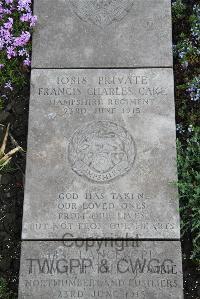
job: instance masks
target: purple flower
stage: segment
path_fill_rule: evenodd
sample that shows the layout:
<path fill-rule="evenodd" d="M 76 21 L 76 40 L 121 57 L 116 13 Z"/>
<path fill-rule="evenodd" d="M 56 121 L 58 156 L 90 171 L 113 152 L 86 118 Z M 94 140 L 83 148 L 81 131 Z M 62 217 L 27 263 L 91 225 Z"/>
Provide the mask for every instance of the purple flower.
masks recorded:
<path fill-rule="evenodd" d="M 6 8 L 4 9 L 3 10 L 4 14 L 11 14 L 11 10 Z"/>
<path fill-rule="evenodd" d="M 6 4 L 12 4 L 13 2 L 13 0 L 5 0 Z"/>
<path fill-rule="evenodd" d="M 12 29 L 13 23 L 13 18 L 8 18 L 8 22 L 4 23 L 4 28 L 8 29 L 8 30 Z"/>
<path fill-rule="evenodd" d="M 29 13 L 23 14 L 20 18 L 20 20 L 23 22 L 30 22 L 30 27 L 34 27 L 36 24 L 37 20 L 37 16 L 33 16 L 31 12 L 27 12 Z"/>
<path fill-rule="evenodd" d="M 24 48 L 18 51 L 18 55 L 21 56 L 27 55 L 27 52 Z"/>
<path fill-rule="evenodd" d="M 32 11 L 31 10 L 30 8 L 31 0 L 18 0 L 18 5 L 17 7 L 19 11 L 24 11 L 24 10 L 28 12 Z"/>
<path fill-rule="evenodd" d="M 37 16 L 32 16 L 31 19 L 30 26 L 33 27 L 36 25 L 37 20 Z"/>
<path fill-rule="evenodd" d="M 0 38 L 1 44 L 9 44 L 11 40 L 11 35 L 10 31 L 2 27 L 0 27 Z"/>
<path fill-rule="evenodd" d="M 4 46 L 4 42 L 3 39 L 0 38 L 0 50 L 2 50 Z"/>
<path fill-rule="evenodd" d="M 10 46 L 8 47 L 7 48 L 7 55 L 8 59 L 12 59 L 11 58 L 16 56 L 17 54 L 14 48 L 15 47 Z"/>
<path fill-rule="evenodd" d="M 25 60 L 24 59 L 23 63 L 25 66 L 30 66 L 31 64 L 31 62 L 29 56 L 27 56 Z"/>
<path fill-rule="evenodd" d="M 29 43 L 31 36 L 30 32 L 32 27 L 34 27 L 37 21 L 37 17 L 32 14 L 31 5 L 33 0 L 0 0 L 0 23 L 1 21 L 0 30 L 0 51 L 2 51 L 7 55 L 7 59 L 12 59 L 16 57 L 23 57 L 23 65 L 30 66 L 31 62 L 29 52 L 27 45 Z M 5 88 L 12 90 L 12 86 L 10 81 L 6 83 Z M 28 27 L 27 31 L 18 30 L 24 27 L 22 22 L 27 22 L 26 27 Z M 16 26 L 15 22 L 21 22 L 20 26 Z M 5 66 L 2 64 L 0 64 L 0 70 Z"/>
<path fill-rule="evenodd" d="M 7 83 L 6 81 L 4 88 L 9 89 L 12 91 L 13 89 L 11 82 L 12 81 L 8 81 Z"/>
<path fill-rule="evenodd" d="M 32 16 L 33 15 L 29 12 L 25 14 L 23 14 L 20 18 L 20 20 L 23 22 L 29 22 Z"/>
<path fill-rule="evenodd" d="M 30 36 L 30 33 L 27 31 L 24 32 L 24 30 L 21 35 L 20 36 L 20 37 L 15 38 L 14 45 L 14 46 L 18 47 L 16 46 L 23 46 L 27 44 L 29 42 L 31 34 Z"/>

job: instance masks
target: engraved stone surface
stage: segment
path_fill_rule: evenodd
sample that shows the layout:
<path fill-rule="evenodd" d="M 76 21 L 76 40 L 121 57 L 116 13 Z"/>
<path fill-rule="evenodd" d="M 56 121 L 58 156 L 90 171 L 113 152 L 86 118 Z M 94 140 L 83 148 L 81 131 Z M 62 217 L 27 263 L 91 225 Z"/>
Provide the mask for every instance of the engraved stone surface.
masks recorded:
<path fill-rule="evenodd" d="M 110 24 L 114 22 L 119 21 L 125 16 L 127 15 L 132 7 L 135 0 L 93 0 L 95 1 L 87 0 L 78 1 L 76 0 L 70 0 L 70 2 L 74 11 L 80 19 L 86 22 L 97 25 L 102 27 Z"/>
<path fill-rule="evenodd" d="M 82 69 L 77 70 L 33 70 L 32 75 L 27 162 L 23 223 L 23 239 L 50 239 L 73 238 L 175 238 L 179 238 L 179 220 L 177 190 L 173 183 L 176 179 L 175 118 L 174 113 L 173 74 L 171 69 L 139 69 L 125 70 L 121 69 L 109 70 Z"/>
<path fill-rule="evenodd" d="M 58 241 L 27 241 L 23 242 L 22 247 L 19 292 L 19 299 L 56 299 L 60 298 L 105 299 L 130 299 L 134 298 L 141 299 L 183 299 L 181 255 L 180 243 L 176 241 L 152 241 L 138 242 L 124 240 L 118 241 L 99 241 L 92 240 L 88 241 L 68 241 L 64 242 Z"/>
<path fill-rule="evenodd" d="M 32 67 L 37 68 L 51 68 L 110 67 L 123 67 L 172 66 L 171 8 L 171 1 L 169 0 L 103 0 L 83 0 L 79 1 L 75 0 L 34 0 L 34 11 L 38 18 L 38 24 L 35 30 L 33 38 L 33 46 Z"/>
<path fill-rule="evenodd" d="M 135 148 L 133 139 L 128 132 L 117 124 L 109 121 L 98 121 L 87 124 L 82 130 L 82 128 L 75 132 L 69 143 L 68 155 L 73 170 L 78 174 L 96 182 L 107 182 L 126 173 L 131 167 L 135 158 Z"/>

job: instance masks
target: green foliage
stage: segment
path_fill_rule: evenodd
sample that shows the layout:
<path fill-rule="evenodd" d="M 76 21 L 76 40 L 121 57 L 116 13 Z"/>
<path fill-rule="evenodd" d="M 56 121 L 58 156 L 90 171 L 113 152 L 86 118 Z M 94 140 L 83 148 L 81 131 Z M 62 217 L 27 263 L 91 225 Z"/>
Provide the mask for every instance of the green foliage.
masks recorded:
<path fill-rule="evenodd" d="M 27 82 L 28 77 L 27 75 L 27 71 L 28 69 L 22 65 L 22 63 L 21 59 L 18 58 L 10 60 L 6 60 L 5 54 L 2 53 L 2 56 L 0 53 L 0 58 L 2 63 L 4 64 L 4 69 L 3 67 L 0 71 L 0 86 L 4 86 L 6 82 L 11 81 L 13 86 L 16 88 L 21 89 Z"/>
<path fill-rule="evenodd" d="M 10 290 L 9 292 L 8 286 L 4 278 L 0 278 L 0 299 L 13 299 L 17 298 Z"/>
<path fill-rule="evenodd" d="M 173 23 L 174 61 L 175 78 L 176 108 L 176 119 L 178 126 L 178 136 L 183 142 L 188 136 L 188 129 L 191 125 L 195 127 L 199 125 L 199 121 L 200 115 L 199 111 L 200 93 L 200 49 L 199 45 L 200 37 L 200 6 L 197 1 L 193 1 L 189 2 L 185 0 L 173 1 L 172 7 Z"/>
<path fill-rule="evenodd" d="M 14 173 L 12 172 L 16 171 L 16 166 L 15 168 L 12 162 L 13 161 L 10 161 L 6 164 L 2 165 L 1 164 L 0 162 L 0 174 L 3 175 L 9 173 Z"/>
<path fill-rule="evenodd" d="M 186 6 L 187 5 L 183 4 L 182 0 L 178 0 L 178 1 L 172 3 L 172 7 L 173 17 L 174 21 L 175 19 L 179 19 L 183 18 L 185 10 L 186 10 Z"/>
<path fill-rule="evenodd" d="M 195 128 L 191 128 L 191 136 L 187 140 L 184 146 L 179 140 L 177 143 L 177 147 L 178 153 L 177 158 L 179 179 L 178 183 L 180 198 L 180 208 L 182 223 L 182 234 L 190 232 L 192 233 L 193 246 L 193 250 L 192 259 L 200 261 L 200 157 L 199 153 L 200 143 L 200 127 Z"/>
<path fill-rule="evenodd" d="M 176 46 L 176 52 L 181 63 L 182 64 L 184 65 L 185 62 L 192 64 L 198 63 L 199 55 L 199 51 L 198 47 L 194 45 L 192 41 L 188 38 L 187 38 L 185 34 L 181 34 L 180 36 L 180 40 L 178 42 Z"/>
<path fill-rule="evenodd" d="M 0 112 L 3 110 L 4 106 L 4 102 L 0 97 Z"/>
<path fill-rule="evenodd" d="M 179 178 L 178 184 L 180 197 L 180 204 L 181 220 L 182 236 L 191 236 L 192 242 L 191 259 L 195 262 L 200 263 L 200 156 L 199 152 L 200 132 L 200 128 L 199 124 L 200 116 L 199 106 L 200 100 L 200 49 L 199 45 L 200 37 L 200 6 L 198 1 L 175 0 L 172 4 L 173 27 L 174 59 L 175 83 L 175 97 L 176 111 L 177 133 L 178 140 L 177 145 L 178 174 Z"/>

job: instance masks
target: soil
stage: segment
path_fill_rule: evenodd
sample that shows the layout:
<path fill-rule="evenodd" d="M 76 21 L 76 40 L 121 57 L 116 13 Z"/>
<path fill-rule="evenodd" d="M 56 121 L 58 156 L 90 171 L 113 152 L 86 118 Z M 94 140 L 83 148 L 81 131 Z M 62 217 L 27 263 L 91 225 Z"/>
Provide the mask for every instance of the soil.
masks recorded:
<path fill-rule="evenodd" d="M 0 176 L 0 276 L 7 280 L 9 289 L 15 294 L 17 293 L 18 283 L 19 264 L 20 257 L 22 216 L 23 208 L 25 164 L 26 153 L 18 153 L 13 159 L 11 165 L 11 169 Z M 23 89 L 19 97 L 14 97 L 7 102 L 7 106 L 5 107 L 4 111 L 0 112 L 0 124 L 6 125 L 7 123 L 11 123 L 10 132 L 17 143 L 24 149 L 26 149 L 27 139 L 28 114 L 29 96 L 29 89 Z M 9 137 L 8 148 L 13 148 L 13 143 Z M 0 140 L 2 139 L 3 133 L 3 128 L 1 125 L 0 130 Z M 12 297 L 12 299 L 16 296 Z"/>

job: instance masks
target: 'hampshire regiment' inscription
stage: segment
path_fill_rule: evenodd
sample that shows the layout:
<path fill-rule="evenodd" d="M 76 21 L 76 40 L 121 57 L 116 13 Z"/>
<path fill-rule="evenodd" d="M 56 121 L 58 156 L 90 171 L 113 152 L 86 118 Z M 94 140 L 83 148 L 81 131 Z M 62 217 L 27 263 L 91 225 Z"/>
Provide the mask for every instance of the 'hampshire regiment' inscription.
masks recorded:
<path fill-rule="evenodd" d="M 72 6 L 74 11 L 80 19 L 86 22 L 94 24 L 100 26 L 105 26 L 110 24 L 113 22 L 120 21 L 121 19 L 127 15 L 132 6 L 134 2 L 134 0 L 86 0 L 79 1 L 75 0 L 70 0 L 70 2 Z"/>
<path fill-rule="evenodd" d="M 69 158 L 72 168 L 78 175 L 83 176 L 96 182 L 107 182 L 126 173 L 131 168 L 135 158 L 136 148 L 132 136 L 128 133 L 129 132 L 114 122 L 106 121 L 97 121 L 89 124 L 75 132 L 70 141 L 68 150 Z"/>
<path fill-rule="evenodd" d="M 33 70 L 29 120 L 29 136 L 23 223 L 23 239 L 52 239 L 91 238 L 179 238 L 179 223 L 177 191 L 173 184 L 176 179 L 175 123 L 174 116 L 173 80 L 172 71 L 168 69 L 131 69 L 127 70 L 117 69 L 113 70 L 99 69 L 81 69 L 77 70 Z"/>

